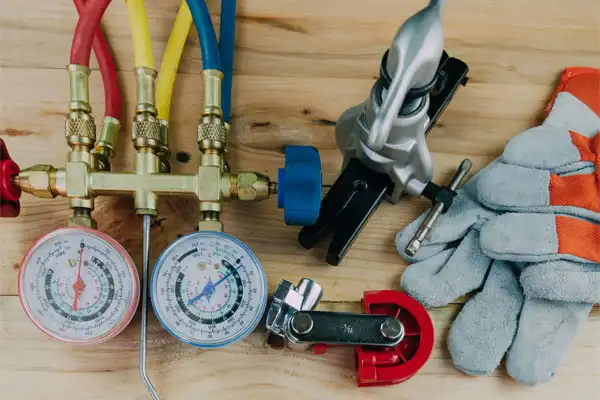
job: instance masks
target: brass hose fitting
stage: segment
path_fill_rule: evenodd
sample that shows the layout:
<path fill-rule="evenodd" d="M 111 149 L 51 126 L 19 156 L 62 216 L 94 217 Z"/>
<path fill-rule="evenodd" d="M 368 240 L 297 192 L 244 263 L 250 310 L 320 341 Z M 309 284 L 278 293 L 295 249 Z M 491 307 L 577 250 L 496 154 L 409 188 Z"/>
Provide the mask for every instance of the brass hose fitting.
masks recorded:
<path fill-rule="evenodd" d="M 214 231 L 223 232 L 223 223 L 219 219 L 219 212 L 211 211 L 202 211 L 201 214 L 201 220 L 198 224 L 198 231 Z"/>
<path fill-rule="evenodd" d="M 105 117 L 100 139 L 94 149 L 96 135 L 94 122 L 88 100 L 88 83 L 89 69 L 79 65 L 70 65 L 68 69 L 71 80 L 71 99 L 65 127 L 71 150 L 64 168 L 55 168 L 49 165 L 37 165 L 21 171 L 13 181 L 24 191 L 43 198 L 62 196 L 69 198 L 73 214 L 69 219 L 69 225 L 95 228 L 96 223 L 92 217 L 95 196 L 108 195 L 134 195 L 136 212 L 141 215 L 158 215 L 158 197 L 162 195 L 195 196 L 199 201 L 200 220 L 198 230 L 223 231 L 223 225 L 219 218 L 223 201 L 229 199 L 256 201 L 268 198 L 277 189 L 267 176 L 258 173 L 242 171 L 236 174 L 231 173 L 225 161 L 227 140 L 230 126 L 222 120 L 222 112 L 220 106 L 220 93 L 222 73 L 218 71 L 206 71 L 205 107 L 197 129 L 198 144 L 201 151 L 200 166 L 195 174 L 164 173 L 169 172 L 168 159 L 168 122 L 158 120 L 154 96 L 156 72 L 147 68 L 136 68 L 137 90 L 138 100 L 132 130 L 133 143 L 136 149 L 133 172 L 110 172 L 109 159 L 115 154 L 115 146 L 120 126 L 119 121 L 111 117 Z"/>
<path fill-rule="evenodd" d="M 83 146 L 89 149 L 94 146 L 96 139 L 96 127 L 94 119 L 92 115 L 88 113 L 80 111 L 72 111 L 67 114 L 65 122 L 65 136 L 70 147 L 74 148 L 78 146 Z"/>
<path fill-rule="evenodd" d="M 74 207 L 72 216 L 68 218 L 68 226 L 84 227 L 85 228 L 97 229 L 97 223 L 92 217 L 90 208 L 80 207 Z"/>
<path fill-rule="evenodd" d="M 50 165 L 39 164 L 21 171 L 18 176 L 18 184 L 22 191 L 28 193 L 35 195 L 37 197 L 50 199 L 55 197 L 60 194 L 56 188 L 57 170 Z"/>
<path fill-rule="evenodd" d="M 231 175 L 230 182 L 231 191 L 230 196 L 231 199 L 238 199 L 244 201 L 260 201 L 268 198 L 271 193 L 269 178 L 265 175 L 250 171 L 240 171 L 235 175 Z"/>
<path fill-rule="evenodd" d="M 74 64 L 68 64 L 67 69 L 69 74 L 70 90 L 70 97 L 69 110 L 65 122 L 65 134 L 69 146 L 73 149 L 82 146 L 89 149 L 94 146 L 96 138 L 96 127 L 93 116 L 91 114 L 91 107 L 89 103 L 89 79 L 90 69 L 82 65 Z"/>
<path fill-rule="evenodd" d="M 69 111 L 80 111 L 90 113 L 91 111 L 91 107 L 89 103 L 89 81 L 90 69 L 85 66 L 77 64 L 68 64 L 67 69 L 69 74 L 70 88 L 70 96 Z"/>
<path fill-rule="evenodd" d="M 221 118 L 213 115 L 204 115 L 201 120 L 197 128 L 197 140 L 200 150 L 203 152 L 210 149 L 214 149 L 220 152 L 224 151 L 227 141 L 228 131 L 227 126 Z"/>
<path fill-rule="evenodd" d="M 221 84 L 224 74 L 218 70 L 204 70 L 204 106 L 201 119 L 197 128 L 197 140 L 199 148 L 202 152 L 198 174 L 200 183 L 206 184 L 205 195 L 200 196 L 200 210 L 202 218 L 198 225 L 198 230 L 223 231 L 223 225 L 219 220 L 221 208 L 220 199 L 229 197 L 236 190 L 230 185 L 231 179 L 224 172 L 224 155 L 227 142 L 228 126 L 222 119 L 221 98 Z"/>
<path fill-rule="evenodd" d="M 213 69 L 203 70 L 204 86 L 204 106 L 202 114 L 204 116 L 212 115 L 219 118 L 222 118 L 221 100 L 221 84 L 224 76 L 221 71 Z"/>
<path fill-rule="evenodd" d="M 158 152 L 160 160 L 160 168 L 161 172 L 167 173 L 171 172 L 171 167 L 169 159 L 170 153 L 168 146 L 168 140 L 169 122 L 165 120 L 159 120 L 160 124 L 160 128 L 161 140 L 162 145 Z"/>
<path fill-rule="evenodd" d="M 137 150 L 148 148 L 156 149 L 157 152 L 162 147 L 160 129 L 160 122 L 154 115 L 147 113 L 143 113 L 135 115 L 132 127 L 132 138 L 134 146 Z"/>
<path fill-rule="evenodd" d="M 157 72 L 151 68 L 137 67 L 134 71 L 136 78 L 136 88 L 137 100 L 136 113 L 132 127 L 132 138 L 134 147 L 137 151 L 135 161 L 135 173 L 142 179 L 165 171 L 165 166 L 161 167 L 161 158 L 159 154 L 163 153 L 162 160 L 168 151 L 166 140 L 166 135 L 157 116 L 157 110 L 155 104 L 155 88 Z M 138 214 L 158 216 L 158 195 L 152 190 L 138 187 L 135 191 L 135 207 Z"/>
<path fill-rule="evenodd" d="M 98 170 L 106 171 L 110 170 L 110 158 L 114 157 L 116 143 L 121 126 L 119 120 L 110 116 L 105 116 L 103 120 L 102 130 L 98 141 L 96 145 L 94 154 L 95 160 L 95 168 Z"/>
<path fill-rule="evenodd" d="M 134 70 L 137 82 L 136 88 L 137 98 L 136 114 L 134 118 L 132 129 L 132 138 L 134 146 L 137 150 L 145 148 L 150 148 L 157 151 L 167 145 L 163 141 L 163 135 L 161 132 L 161 124 L 157 117 L 157 110 L 155 106 L 155 81 L 157 74 L 155 70 L 143 67 L 139 67 Z"/>
<path fill-rule="evenodd" d="M 89 103 L 89 81 L 90 69 L 85 66 L 71 63 L 67 68 L 70 79 L 70 97 L 69 110 L 65 122 L 65 134 L 68 144 L 71 148 L 65 170 L 86 171 L 94 167 L 94 161 L 91 153 L 96 141 L 96 125 L 91 112 L 91 107 Z M 42 170 L 32 170 L 29 179 L 29 184 L 39 193 L 53 197 L 64 192 L 75 185 L 68 185 L 71 175 L 64 173 L 65 179 L 62 178 L 63 174 L 61 170 L 60 185 L 57 185 L 57 170 L 46 168 Z M 70 204 L 72 209 L 87 209 L 90 214 L 94 207 L 94 200 L 83 190 L 78 191 L 84 194 L 77 196 L 70 196 L 70 193 L 66 193 L 70 198 Z M 85 186 L 85 182 L 79 182 L 79 186 Z M 43 174 L 46 174 L 44 186 L 43 181 Z M 62 189 L 57 188 L 62 185 Z"/>

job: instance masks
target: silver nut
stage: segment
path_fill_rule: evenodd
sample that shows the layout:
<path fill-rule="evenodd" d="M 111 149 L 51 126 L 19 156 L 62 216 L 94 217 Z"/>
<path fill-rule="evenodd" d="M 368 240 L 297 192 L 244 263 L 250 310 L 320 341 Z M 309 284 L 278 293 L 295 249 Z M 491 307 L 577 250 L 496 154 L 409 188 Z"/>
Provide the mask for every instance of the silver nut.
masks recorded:
<path fill-rule="evenodd" d="M 389 318 L 384 321 L 380 326 L 380 332 L 383 338 L 388 340 L 393 341 L 400 339 L 401 341 L 405 334 L 404 325 L 396 318 Z"/>
<path fill-rule="evenodd" d="M 312 318 L 309 314 L 305 312 L 300 311 L 295 313 L 292 318 L 290 322 L 291 329 L 298 335 L 305 335 L 311 332 L 313 328 L 314 324 Z"/>

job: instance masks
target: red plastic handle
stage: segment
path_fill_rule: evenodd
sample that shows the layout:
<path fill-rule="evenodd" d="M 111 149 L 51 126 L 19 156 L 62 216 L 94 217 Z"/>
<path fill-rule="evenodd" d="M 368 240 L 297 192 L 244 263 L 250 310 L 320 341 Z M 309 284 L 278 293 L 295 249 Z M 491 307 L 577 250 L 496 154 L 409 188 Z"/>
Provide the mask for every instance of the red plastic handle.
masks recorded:
<path fill-rule="evenodd" d="M 434 331 L 432 322 L 426 310 L 416 300 L 401 292 L 390 290 L 365 292 L 363 299 L 363 308 L 366 314 L 378 314 L 391 315 L 400 319 L 405 329 L 405 337 L 398 345 L 392 348 L 372 348 L 356 346 L 357 378 L 357 386 L 377 386 L 397 384 L 410 378 L 425 364 L 432 352 L 434 341 Z"/>
<path fill-rule="evenodd" d="M 6 145 L 2 139 L 0 139 L 0 218 L 4 218 L 17 217 L 20 212 L 20 204 L 19 200 L 21 195 L 21 188 L 14 184 L 13 179 L 20 171 L 19 166 L 11 159 Z"/>
<path fill-rule="evenodd" d="M 392 385 L 406 381 L 414 375 L 426 363 L 432 352 L 434 341 L 434 330 L 432 322 L 426 310 L 416 300 L 401 292 L 390 290 L 364 292 L 363 309 L 366 314 L 389 315 L 399 318 L 405 329 L 405 337 L 399 344 L 391 348 L 381 348 L 362 346 L 356 346 L 355 351 L 357 383 L 358 387 Z M 313 348 L 314 354 L 321 355 L 326 353 L 327 349 L 334 346 L 323 344 L 315 344 Z"/>

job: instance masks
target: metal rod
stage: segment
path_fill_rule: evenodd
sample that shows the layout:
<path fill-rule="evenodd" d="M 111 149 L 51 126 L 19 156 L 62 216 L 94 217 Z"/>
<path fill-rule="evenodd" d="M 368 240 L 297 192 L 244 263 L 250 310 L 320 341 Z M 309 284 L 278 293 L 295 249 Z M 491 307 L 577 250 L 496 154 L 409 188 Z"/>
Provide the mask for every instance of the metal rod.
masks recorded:
<path fill-rule="evenodd" d="M 158 395 L 147 373 L 146 366 L 147 341 L 148 309 L 148 291 L 149 281 L 148 277 L 149 273 L 149 247 L 150 239 L 151 215 L 143 215 L 143 248 L 142 293 L 142 317 L 140 333 L 139 371 L 142 380 L 153 400 L 160 400 Z"/>
<path fill-rule="evenodd" d="M 433 206 L 430 212 L 425 218 L 417 231 L 404 250 L 408 255 L 413 256 L 417 253 L 424 240 L 426 239 L 436 221 L 442 213 L 444 209 L 444 204 L 440 202 Z M 472 166 L 472 162 L 468 159 L 462 161 L 450 183 L 448 189 L 455 191 L 466 176 Z"/>

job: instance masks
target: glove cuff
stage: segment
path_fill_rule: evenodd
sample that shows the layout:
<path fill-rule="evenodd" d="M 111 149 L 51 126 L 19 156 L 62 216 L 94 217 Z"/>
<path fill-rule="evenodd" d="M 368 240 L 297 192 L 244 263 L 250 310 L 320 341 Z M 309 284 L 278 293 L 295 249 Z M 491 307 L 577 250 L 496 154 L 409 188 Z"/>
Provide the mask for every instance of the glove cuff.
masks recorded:
<path fill-rule="evenodd" d="M 598 101 L 600 89 L 600 69 L 589 67 L 570 67 L 565 69 L 561 75 L 559 83 L 544 111 L 544 119 L 548 116 L 554 104 L 557 97 L 560 92 L 568 92 L 577 98 L 589 107 L 593 111 L 600 116 L 600 102 Z"/>

